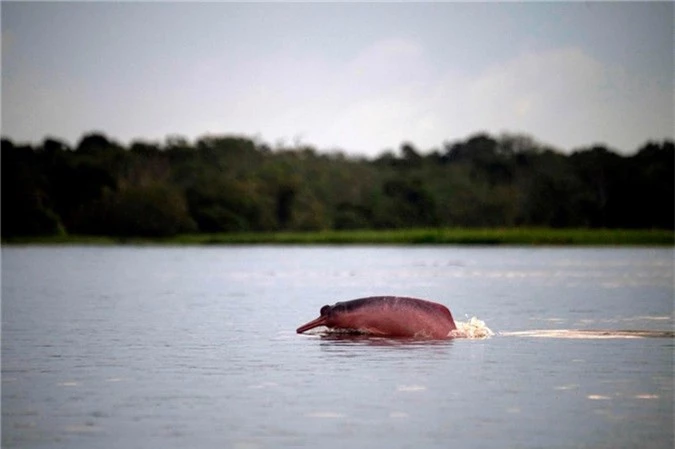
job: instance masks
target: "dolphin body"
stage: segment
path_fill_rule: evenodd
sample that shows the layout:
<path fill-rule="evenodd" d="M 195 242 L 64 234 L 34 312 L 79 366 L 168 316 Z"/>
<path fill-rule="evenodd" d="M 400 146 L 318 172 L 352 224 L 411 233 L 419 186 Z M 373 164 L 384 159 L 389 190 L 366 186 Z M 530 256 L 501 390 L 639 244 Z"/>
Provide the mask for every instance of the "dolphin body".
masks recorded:
<path fill-rule="evenodd" d="M 321 308 L 319 317 L 297 328 L 297 333 L 303 333 L 316 327 L 323 326 L 333 329 L 352 331 L 375 336 L 426 339 L 442 339 L 449 338 L 450 331 L 455 330 L 456 326 L 450 310 L 444 305 L 421 299 L 409 297 L 385 296 L 374 296 L 336 303 L 332 306 L 326 305 Z"/>

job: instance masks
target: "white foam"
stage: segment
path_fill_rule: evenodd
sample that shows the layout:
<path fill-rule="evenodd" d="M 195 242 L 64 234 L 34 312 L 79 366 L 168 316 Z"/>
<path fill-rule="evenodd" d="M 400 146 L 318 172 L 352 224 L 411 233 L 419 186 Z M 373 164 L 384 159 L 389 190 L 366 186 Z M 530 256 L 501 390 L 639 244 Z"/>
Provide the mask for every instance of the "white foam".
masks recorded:
<path fill-rule="evenodd" d="M 484 321 L 480 320 L 475 317 L 473 317 L 466 322 L 455 322 L 457 328 L 448 334 L 449 337 L 458 338 L 481 339 L 489 338 L 494 335 L 494 332 L 486 325 Z"/>
<path fill-rule="evenodd" d="M 588 394 L 587 399 L 594 400 L 610 400 L 611 398 L 611 397 L 603 395 L 599 395 L 595 394 L 593 395 L 589 395 Z"/>

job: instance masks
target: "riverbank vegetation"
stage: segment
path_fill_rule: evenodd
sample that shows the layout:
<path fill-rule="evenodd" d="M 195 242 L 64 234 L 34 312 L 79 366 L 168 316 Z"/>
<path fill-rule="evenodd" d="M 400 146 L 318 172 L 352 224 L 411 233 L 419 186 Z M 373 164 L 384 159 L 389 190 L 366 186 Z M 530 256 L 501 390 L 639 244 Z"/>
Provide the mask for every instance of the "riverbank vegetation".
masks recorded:
<path fill-rule="evenodd" d="M 265 232 L 198 234 L 184 234 L 160 238 L 87 236 L 83 235 L 66 235 L 13 237 L 7 242 L 18 244 L 74 244 L 97 245 L 123 244 L 142 245 L 173 245 L 236 244 L 348 245 L 352 244 L 367 245 L 375 244 L 398 245 L 436 244 L 471 245 L 631 245 L 672 246 L 675 242 L 673 232 L 668 230 L 584 229 L 515 228 L 444 228 L 436 229 L 362 230 L 358 231 L 348 230 Z"/>
<path fill-rule="evenodd" d="M 483 133 L 421 152 L 410 143 L 403 143 L 398 151 L 388 151 L 375 158 L 349 157 L 339 152 L 322 152 L 305 145 L 271 147 L 245 136 L 205 136 L 191 143 L 181 137 L 169 137 L 164 143 L 136 141 L 125 147 L 101 133 L 85 134 L 74 148 L 53 137 L 34 145 L 2 140 L 2 237 L 5 242 L 37 241 L 56 242 L 160 241 L 182 243 L 525 243 L 577 243 L 598 244 L 631 243 L 672 244 L 674 223 L 674 142 L 647 142 L 630 155 L 623 155 L 597 144 L 565 154 L 522 135 L 491 136 Z"/>

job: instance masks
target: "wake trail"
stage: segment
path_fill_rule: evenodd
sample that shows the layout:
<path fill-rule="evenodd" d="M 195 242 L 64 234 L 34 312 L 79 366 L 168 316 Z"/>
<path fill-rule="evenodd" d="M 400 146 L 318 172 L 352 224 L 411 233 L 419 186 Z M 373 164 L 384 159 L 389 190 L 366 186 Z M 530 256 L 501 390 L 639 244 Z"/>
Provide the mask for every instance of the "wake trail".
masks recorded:
<path fill-rule="evenodd" d="M 501 332 L 497 335 L 511 337 L 553 338 L 566 339 L 627 339 L 650 338 L 675 338 L 675 331 L 665 330 L 591 330 L 565 329 L 545 329 L 543 330 L 513 331 L 514 332 Z"/>

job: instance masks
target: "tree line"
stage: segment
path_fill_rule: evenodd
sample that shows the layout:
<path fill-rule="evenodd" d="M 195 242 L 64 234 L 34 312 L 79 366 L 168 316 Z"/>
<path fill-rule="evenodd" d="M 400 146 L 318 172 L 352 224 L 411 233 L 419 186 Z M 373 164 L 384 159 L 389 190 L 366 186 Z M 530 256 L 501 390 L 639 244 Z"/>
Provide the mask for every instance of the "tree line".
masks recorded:
<path fill-rule="evenodd" d="M 321 152 L 305 144 L 271 147 L 252 138 L 228 135 L 204 136 L 192 143 L 181 137 L 170 136 L 163 142 L 134 141 L 126 147 L 98 132 L 85 134 L 73 149 L 59 139 L 48 138 L 38 145 L 16 144 L 7 138 L 2 138 L 2 238 L 70 233 L 94 235 L 164 237 L 182 233 L 342 229 L 382 229 L 436 227 L 509 227 L 674 228 L 674 150 L 673 141 L 647 142 L 631 155 L 621 155 L 602 145 L 594 145 L 565 154 L 524 135 L 478 133 L 463 140 L 444 143 L 441 148 L 423 152 L 407 141 L 396 151 L 387 151 L 374 158 L 349 157 L 340 152 Z"/>

